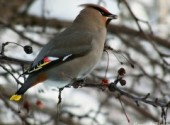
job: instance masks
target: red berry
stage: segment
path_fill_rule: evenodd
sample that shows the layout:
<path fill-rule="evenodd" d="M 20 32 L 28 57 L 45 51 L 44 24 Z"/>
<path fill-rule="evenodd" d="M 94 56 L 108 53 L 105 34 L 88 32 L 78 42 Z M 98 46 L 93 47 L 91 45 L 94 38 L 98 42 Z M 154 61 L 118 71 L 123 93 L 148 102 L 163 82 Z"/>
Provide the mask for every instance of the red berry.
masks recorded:
<path fill-rule="evenodd" d="M 109 85 L 109 80 L 104 78 L 103 80 L 102 78 L 102 84 L 105 85 Z"/>
<path fill-rule="evenodd" d="M 44 107 L 44 104 L 39 100 L 37 98 L 36 105 L 41 109 L 45 108 Z"/>
<path fill-rule="evenodd" d="M 29 102 L 26 100 L 23 102 L 23 108 L 27 110 L 27 112 L 29 112 L 30 106 Z"/>

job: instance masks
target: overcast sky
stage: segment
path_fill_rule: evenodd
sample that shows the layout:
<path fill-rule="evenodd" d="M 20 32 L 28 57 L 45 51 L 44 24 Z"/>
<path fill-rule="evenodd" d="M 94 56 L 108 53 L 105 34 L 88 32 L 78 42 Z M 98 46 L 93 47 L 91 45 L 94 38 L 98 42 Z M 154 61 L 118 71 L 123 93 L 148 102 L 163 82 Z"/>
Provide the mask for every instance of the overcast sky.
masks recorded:
<path fill-rule="evenodd" d="M 79 12 L 82 8 L 77 5 L 79 5 L 85 3 L 97 3 L 98 0 L 61 0 L 46 0 L 45 8 L 46 12 L 46 17 L 54 18 L 54 17 L 66 20 L 72 20 L 77 16 Z M 41 15 L 42 15 L 42 10 L 41 8 L 43 0 L 37 0 L 33 6 L 31 8 L 29 12 L 30 14 Z M 109 11 L 115 14 L 118 14 L 119 11 L 116 3 L 112 0 L 107 0 L 107 3 L 103 4 L 102 5 L 106 7 Z"/>

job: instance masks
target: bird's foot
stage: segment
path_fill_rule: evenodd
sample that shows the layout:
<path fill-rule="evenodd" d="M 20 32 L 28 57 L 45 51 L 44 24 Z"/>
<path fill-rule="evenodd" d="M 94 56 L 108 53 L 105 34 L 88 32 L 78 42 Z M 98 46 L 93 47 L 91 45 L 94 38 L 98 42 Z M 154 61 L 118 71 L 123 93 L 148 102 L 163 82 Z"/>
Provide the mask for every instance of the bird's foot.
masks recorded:
<path fill-rule="evenodd" d="M 72 86 L 75 88 L 83 87 L 85 83 L 85 79 L 76 79 L 76 77 L 73 81 Z"/>

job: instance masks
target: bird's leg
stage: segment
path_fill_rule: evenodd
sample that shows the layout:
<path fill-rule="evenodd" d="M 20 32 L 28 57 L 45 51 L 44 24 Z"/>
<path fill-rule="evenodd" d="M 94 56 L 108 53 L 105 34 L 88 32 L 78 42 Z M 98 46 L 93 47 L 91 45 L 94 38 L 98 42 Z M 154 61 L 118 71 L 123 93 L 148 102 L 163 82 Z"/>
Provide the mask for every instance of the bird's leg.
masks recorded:
<path fill-rule="evenodd" d="M 72 85 L 74 88 L 83 87 L 85 83 L 85 79 L 80 79 L 74 78 L 73 81 Z"/>
<path fill-rule="evenodd" d="M 62 92 L 64 88 L 59 88 L 59 92 L 58 99 L 59 99 L 58 104 L 60 104 L 62 102 L 61 93 Z"/>
<path fill-rule="evenodd" d="M 62 92 L 64 88 L 59 88 L 58 103 L 57 104 L 57 122 L 59 122 L 59 118 L 60 110 L 60 105 L 62 101 L 61 92 Z"/>

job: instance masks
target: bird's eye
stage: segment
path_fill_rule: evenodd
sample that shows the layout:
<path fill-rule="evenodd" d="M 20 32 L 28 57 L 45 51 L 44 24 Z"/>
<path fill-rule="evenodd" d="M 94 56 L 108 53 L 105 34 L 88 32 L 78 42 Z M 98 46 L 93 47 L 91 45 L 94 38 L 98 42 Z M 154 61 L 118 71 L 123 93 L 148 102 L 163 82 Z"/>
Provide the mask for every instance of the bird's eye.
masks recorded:
<path fill-rule="evenodd" d="M 101 11 L 100 10 L 101 15 L 105 16 L 105 12 Z"/>

